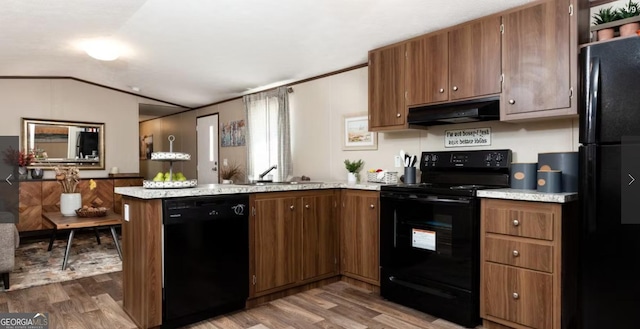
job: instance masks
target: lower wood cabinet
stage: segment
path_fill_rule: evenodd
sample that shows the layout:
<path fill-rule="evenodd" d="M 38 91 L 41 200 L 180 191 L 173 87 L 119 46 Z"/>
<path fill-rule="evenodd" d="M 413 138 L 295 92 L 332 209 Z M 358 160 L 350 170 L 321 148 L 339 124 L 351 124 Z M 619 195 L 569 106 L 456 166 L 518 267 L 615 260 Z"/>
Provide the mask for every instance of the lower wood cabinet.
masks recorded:
<path fill-rule="evenodd" d="M 568 323 L 575 323 L 577 314 L 576 304 L 577 290 L 576 285 L 577 267 L 575 262 L 576 230 L 577 224 L 576 203 L 567 204 L 488 199 L 483 199 L 481 215 L 481 299 L 480 312 L 484 328 L 526 328 L 557 329 L 570 327 Z"/>
<path fill-rule="evenodd" d="M 250 297 L 260 296 L 332 276 L 338 275 L 338 235 L 335 213 L 336 204 L 334 191 L 297 191 L 295 192 L 279 192 L 256 194 L 252 196 L 252 212 L 250 222 L 250 270 L 252 283 L 250 287 Z"/>
<path fill-rule="evenodd" d="M 380 286 L 379 261 L 379 192 L 375 191 L 349 190 L 342 190 L 342 204 L 340 220 L 341 238 L 340 248 L 341 260 L 341 274 L 349 277 L 375 285 Z"/>

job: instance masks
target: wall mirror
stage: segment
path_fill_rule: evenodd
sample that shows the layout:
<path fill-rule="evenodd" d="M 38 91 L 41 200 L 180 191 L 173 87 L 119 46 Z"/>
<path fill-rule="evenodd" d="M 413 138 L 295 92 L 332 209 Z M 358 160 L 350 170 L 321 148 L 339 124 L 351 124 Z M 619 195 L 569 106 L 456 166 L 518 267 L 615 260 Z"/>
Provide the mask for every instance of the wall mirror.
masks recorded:
<path fill-rule="evenodd" d="M 77 166 L 83 169 L 89 169 L 104 170 L 105 147 L 104 142 L 104 123 L 45 120 L 22 118 L 22 139 L 23 149 L 32 152 L 35 156 L 34 162 L 29 166 L 50 169 L 57 166 Z"/>

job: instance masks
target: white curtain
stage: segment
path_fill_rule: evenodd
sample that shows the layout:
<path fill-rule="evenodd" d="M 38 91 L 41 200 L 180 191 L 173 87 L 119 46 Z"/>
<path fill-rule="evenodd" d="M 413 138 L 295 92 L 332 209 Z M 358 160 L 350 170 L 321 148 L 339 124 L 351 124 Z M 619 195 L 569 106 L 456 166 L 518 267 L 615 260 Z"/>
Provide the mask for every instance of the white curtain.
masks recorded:
<path fill-rule="evenodd" d="M 286 87 L 281 87 L 275 90 L 248 95 L 243 97 L 247 120 L 247 150 L 248 154 L 247 169 L 247 175 L 254 180 L 258 180 L 260 174 L 275 164 L 278 168 L 270 172 L 273 176 L 273 181 L 286 181 L 292 174 L 289 109 L 288 93 Z"/>

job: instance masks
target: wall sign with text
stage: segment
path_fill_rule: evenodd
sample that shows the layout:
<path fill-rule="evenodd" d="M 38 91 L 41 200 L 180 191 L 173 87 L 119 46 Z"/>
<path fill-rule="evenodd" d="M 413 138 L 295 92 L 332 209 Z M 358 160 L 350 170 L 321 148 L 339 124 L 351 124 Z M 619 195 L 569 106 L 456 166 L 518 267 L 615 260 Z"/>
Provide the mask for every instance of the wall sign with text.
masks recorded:
<path fill-rule="evenodd" d="M 445 130 L 444 147 L 454 147 L 477 146 L 484 146 L 491 145 L 491 128 L 488 127 L 484 128 L 474 128 L 455 130 Z"/>

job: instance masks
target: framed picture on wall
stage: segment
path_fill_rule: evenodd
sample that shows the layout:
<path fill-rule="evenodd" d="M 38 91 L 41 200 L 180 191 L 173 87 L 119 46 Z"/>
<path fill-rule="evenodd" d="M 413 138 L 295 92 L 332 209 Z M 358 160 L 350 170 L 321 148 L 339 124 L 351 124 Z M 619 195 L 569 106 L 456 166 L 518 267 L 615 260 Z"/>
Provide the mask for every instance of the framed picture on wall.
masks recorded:
<path fill-rule="evenodd" d="M 151 154 L 153 151 L 153 135 L 144 135 L 146 136 L 141 136 L 140 141 L 140 149 L 139 156 L 140 154 L 140 159 L 144 160 L 145 159 L 151 159 Z"/>
<path fill-rule="evenodd" d="M 359 113 L 361 114 L 345 115 L 343 121 L 343 150 L 377 150 L 377 133 L 368 131 L 368 117 L 366 113 Z"/>

